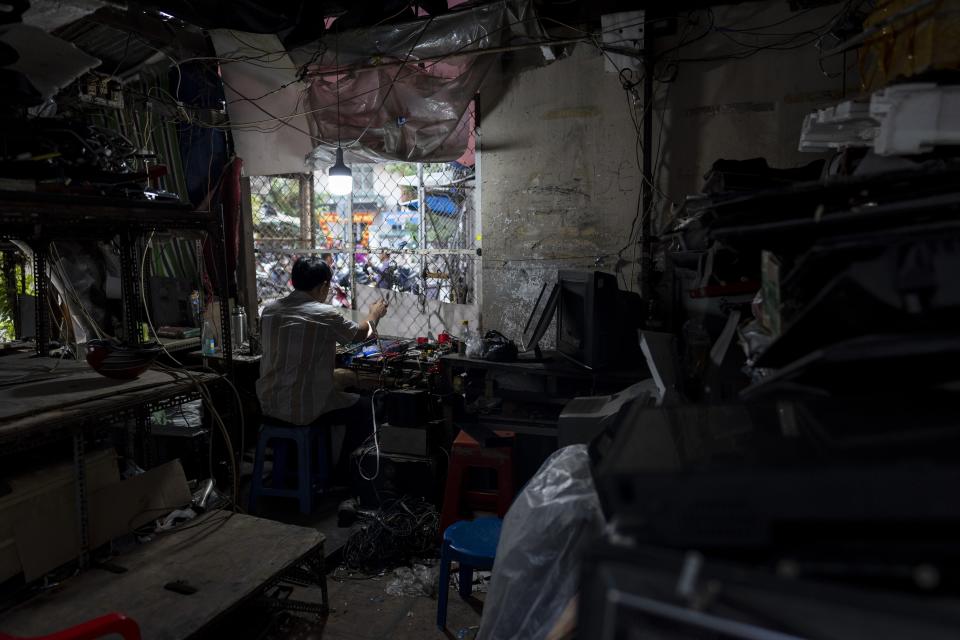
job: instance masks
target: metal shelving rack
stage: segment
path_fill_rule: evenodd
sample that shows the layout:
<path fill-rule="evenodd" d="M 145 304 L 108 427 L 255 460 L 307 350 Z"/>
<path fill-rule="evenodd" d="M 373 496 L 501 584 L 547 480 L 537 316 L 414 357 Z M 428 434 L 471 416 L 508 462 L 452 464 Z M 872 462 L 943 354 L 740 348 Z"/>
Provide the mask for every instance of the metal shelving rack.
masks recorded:
<path fill-rule="evenodd" d="M 49 288 L 47 269 L 47 249 L 51 241 L 58 237 L 79 236 L 107 239 L 120 235 L 121 284 L 124 315 L 125 339 L 131 343 L 140 343 L 143 304 L 139 273 L 139 259 L 143 235 L 151 231 L 187 230 L 206 231 L 212 241 L 217 293 L 221 300 L 220 311 L 222 346 L 227 371 L 232 372 L 232 343 L 230 335 L 228 275 L 225 271 L 226 247 L 222 211 L 193 211 L 186 204 L 72 196 L 57 194 L 0 191 L 0 239 L 18 239 L 29 243 L 34 253 L 34 272 L 37 300 L 44 300 Z M 49 312 L 45 304 L 36 304 L 37 354 L 46 356 L 50 339 Z"/>
<path fill-rule="evenodd" d="M 230 332 L 228 275 L 226 271 L 226 245 L 222 211 L 194 211 L 188 206 L 177 203 L 127 200 L 42 193 L 0 191 L 0 240 L 19 240 L 28 244 L 33 252 L 36 295 L 37 355 L 48 356 L 50 337 L 50 315 L 45 301 L 49 291 L 49 276 L 47 270 L 47 251 L 51 241 L 64 237 L 82 237 L 106 240 L 120 236 L 121 283 L 125 340 L 133 344 L 140 344 L 143 301 L 139 270 L 143 235 L 152 231 L 167 232 L 173 230 L 206 232 L 212 243 L 214 262 L 214 281 L 220 301 L 221 340 L 226 376 L 232 376 L 232 344 Z M 198 397 L 194 389 L 181 386 L 163 390 L 136 406 L 118 401 L 91 413 L 79 412 L 33 430 L 22 437 L 5 438 L 4 449 L 9 452 L 33 448 L 50 442 L 72 439 L 76 484 L 76 498 L 80 535 L 79 566 L 84 568 L 89 562 L 89 531 L 85 471 L 85 455 L 88 437 L 111 421 L 133 418 L 139 434 L 147 433 L 147 417 L 152 410 Z M 211 381 L 220 376 L 200 374 Z"/>

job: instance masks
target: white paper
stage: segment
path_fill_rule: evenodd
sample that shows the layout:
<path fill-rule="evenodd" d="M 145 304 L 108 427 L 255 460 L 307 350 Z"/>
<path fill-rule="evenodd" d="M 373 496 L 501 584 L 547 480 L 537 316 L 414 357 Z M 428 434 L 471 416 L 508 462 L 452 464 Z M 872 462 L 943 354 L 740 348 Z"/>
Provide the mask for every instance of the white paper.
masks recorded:
<path fill-rule="evenodd" d="M 36 27 L 18 23 L 0 28 L 0 40 L 14 48 L 20 55 L 20 59 L 5 68 L 21 72 L 26 76 L 45 100 L 60 90 L 91 69 L 101 64 L 100 60 L 83 52 L 71 43 L 51 35 Z"/>
<path fill-rule="evenodd" d="M 734 310 L 728 317 L 727 322 L 719 337 L 711 349 L 710 354 L 711 360 L 718 366 L 720 366 L 728 350 L 737 327 L 742 313 L 738 310 Z"/>
<path fill-rule="evenodd" d="M 303 115 L 294 115 L 308 109 L 305 99 L 300 99 L 305 87 L 296 77 L 296 67 L 277 36 L 273 34 L 258 34 L 217 29 L 210 32 L 217 55 L 225 59 L 256 58 L 248 61 L 225 60 L 221 64 L 227 108 L 237 153 L 244 160 L 244 173 L 249 176 L 309 172 L 305 159 L 313 148 L 307 118 Z"/>

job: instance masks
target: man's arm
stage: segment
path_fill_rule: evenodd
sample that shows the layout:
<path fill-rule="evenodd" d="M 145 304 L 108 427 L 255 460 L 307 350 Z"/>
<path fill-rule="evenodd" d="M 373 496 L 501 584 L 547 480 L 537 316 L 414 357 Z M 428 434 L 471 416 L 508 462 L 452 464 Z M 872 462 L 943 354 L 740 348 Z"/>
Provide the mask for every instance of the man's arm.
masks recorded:
<path fill-rule="evenodd" d="M 388 306 L 386 302 L 382 300 L 373 304 L 370 308 L 367 317 L 359 324 L 359 328 L 353 338 L 354 342 L 366 340 L 373 336 L 376 331 L 376 325 L 379 320 L 386 315 Z"/>

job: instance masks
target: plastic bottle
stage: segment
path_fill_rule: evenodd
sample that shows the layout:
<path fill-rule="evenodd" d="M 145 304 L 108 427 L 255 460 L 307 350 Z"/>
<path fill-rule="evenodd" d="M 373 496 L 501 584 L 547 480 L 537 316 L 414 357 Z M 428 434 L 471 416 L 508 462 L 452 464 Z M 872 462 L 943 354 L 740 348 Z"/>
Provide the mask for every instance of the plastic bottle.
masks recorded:
<path fill-rule="evenodd" d="M 201 347 L 203 355 L 215 355 L 217 351 L 216 336 L 213 326 L 209 320 L 204 320 L 203 324 L 201 340 Z"/>
<path fill-rule="evenodd" d="M 190 299 L 191 304 L 192 316 L 194 322 L 193 326 L 200 326 L 201 314 L 199 291 L 194 290 L 191 294 Z"/>

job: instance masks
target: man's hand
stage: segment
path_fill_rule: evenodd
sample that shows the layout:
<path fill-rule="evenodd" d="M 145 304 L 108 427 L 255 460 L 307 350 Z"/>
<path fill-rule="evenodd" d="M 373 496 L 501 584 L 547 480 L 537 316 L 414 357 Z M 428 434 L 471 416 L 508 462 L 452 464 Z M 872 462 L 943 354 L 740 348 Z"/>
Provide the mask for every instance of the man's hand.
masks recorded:
<path fill-rule="evenodd" d="M 370 308 L 368 316 L 374 322 L 380 319 L 386 315 L 388 307 L 386 301 L 382 300 L 373 304 Z"/>
<path fill-rule="evenodd" d="M 377 321 L 386 315 L 388 305 L 384 299 L 375 303 L 370 307 L 366 319 L 360 324 L 354 340 L 359 341 L 369 339 L 375 335 L 376 331 L 376 325 Z"/>

